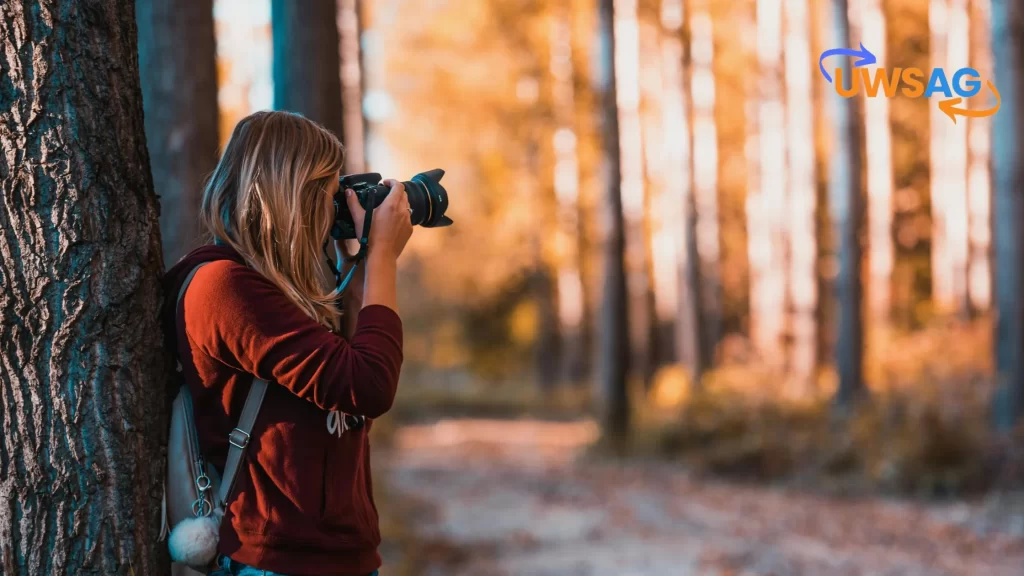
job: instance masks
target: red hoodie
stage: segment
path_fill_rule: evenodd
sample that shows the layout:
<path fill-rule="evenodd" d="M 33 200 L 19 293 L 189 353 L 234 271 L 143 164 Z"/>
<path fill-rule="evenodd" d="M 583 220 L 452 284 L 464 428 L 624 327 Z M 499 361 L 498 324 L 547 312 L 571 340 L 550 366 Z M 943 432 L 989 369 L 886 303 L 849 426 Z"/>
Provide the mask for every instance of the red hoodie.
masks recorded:
<path fill-rule="evenodd" d="M 229 432 L 236 426 L 254 374 L 270 382 L 220 532 L 220 552 L 244 564 L 275 572 L 316 576 L 363 576 L 380 568 L 378 518 L 372 495 L 368 437 L 369 425 L 343 431 L 344 413 L 377 418 L 392 406 L 402 361 L 402 324 L 396 312 L 384 306 L 363 307 L 351 342 L 322 327 L 288 299 L 273 283 L 251 268 L 228 246 L 203 246 L 182 259 L 164 275 L 167 301 L 162 314 L 167 339 L 178 353 L 193 399 L 200 446 L 205 459 L 222 471 L 226 458 Z M 182 282 L 192 268 L 203 262 L 213 262 L 197 272 L 177 312 L 173 304 Z"/>

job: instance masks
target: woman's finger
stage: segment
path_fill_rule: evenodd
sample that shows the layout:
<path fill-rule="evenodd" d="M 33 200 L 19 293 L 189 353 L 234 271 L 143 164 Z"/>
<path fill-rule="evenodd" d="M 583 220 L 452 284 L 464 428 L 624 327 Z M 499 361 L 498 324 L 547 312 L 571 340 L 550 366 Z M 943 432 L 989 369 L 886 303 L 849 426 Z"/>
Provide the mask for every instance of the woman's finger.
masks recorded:
<path fill-rule="evenodd" d="M 393 206 L 395 203 L 400 201 L 400 197 L 405 197 L 404 185 L 400 182 L 394 179 L 388 179 L 383 181 L 385 185 L 390 187 L 390 191 L 387 197 L 382 204 L 383 205 Z"/>
<path fill-rule="evenodd" d="M 346 200 L 350 213 L 355 217 L 361 218 L 365 214 L 365 209 L 361 206 L 357 197 L 351 189 L 346 189 L 345 192 Z"/>

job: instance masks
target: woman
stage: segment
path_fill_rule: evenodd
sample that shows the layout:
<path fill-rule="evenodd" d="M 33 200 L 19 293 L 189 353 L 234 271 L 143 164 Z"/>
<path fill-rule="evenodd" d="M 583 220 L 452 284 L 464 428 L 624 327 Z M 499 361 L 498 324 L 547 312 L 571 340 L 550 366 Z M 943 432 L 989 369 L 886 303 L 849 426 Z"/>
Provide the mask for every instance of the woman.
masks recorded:
<path fill-rule="evenodd" d="M 179 307 L 167 306 L 164 317 L 169 337 L 175 346 L 192 396 L 201 452 L 219 471 L 224 468 L 230 431 L 235 427 L 254 375 L 270 383 L 221 525 L 217 575 L 269 574 L 363 576 L 374 574 L 380 565 L 378 518 L 372 495 L 368 437 L 371 419 L 382 415 L 392 406 L 402 361 L 402 327 L 396 304 L 396 262 L 412 232 L 407 199 L 401 184 L 389 179 L 390 195 L 374 212 L 364 268 L 344 295 L 345 315 L 340 312 L 331 270 L 323 251 L 334 216 L 333 198 L 338 189 L 344 149 L 334 135 L 304 117 L 284 112 L 258 112 L 239 122 L 204 193 L 200 218 L 215 243 L 193 251 L 167 272 L 166 294 L 176 294 L 188 273 L 201 263 Z M 359 231 L 365 213 L 349 190 L 345 197 Z"/>

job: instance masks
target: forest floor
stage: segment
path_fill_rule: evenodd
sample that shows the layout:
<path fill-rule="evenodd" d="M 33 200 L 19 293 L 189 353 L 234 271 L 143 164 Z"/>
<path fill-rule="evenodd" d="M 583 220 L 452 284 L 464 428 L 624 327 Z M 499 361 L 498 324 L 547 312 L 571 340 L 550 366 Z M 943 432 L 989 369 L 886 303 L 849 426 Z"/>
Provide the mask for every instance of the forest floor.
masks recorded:
<path fill-rule="evenodd" d="M 401 521 L 408 531 L 399 541 L 386 542 L 382 549 L 388 571 L 413 574 L 618 575 L 902 575 L 1019 575 L 1024 573 L 1024 495 L 1008 495 L 970 502 L 941 503 L 869 498 L 847 499 L 693 477 L 679 466 L 643 460 L 607 461 L 587 451 L 598 433 L 592 422 L 444 420 L 434 424 L 404 426 L 396 430 L 391 448 L 378 455 L 386 475 L 390 504 L 400 499 Z"/>

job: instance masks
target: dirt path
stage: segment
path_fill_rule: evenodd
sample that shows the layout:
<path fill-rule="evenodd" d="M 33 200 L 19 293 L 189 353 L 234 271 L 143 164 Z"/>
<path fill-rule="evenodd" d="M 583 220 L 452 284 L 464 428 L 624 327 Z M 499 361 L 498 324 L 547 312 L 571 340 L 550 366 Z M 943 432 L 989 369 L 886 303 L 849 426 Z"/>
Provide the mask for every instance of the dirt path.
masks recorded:
<path fill-rule="evenodd" d="M 506 422 L 461 420 L 400 429 L 395 450 L 388 459 L 393 489 L 424 504 L 431 513 L 417 520 L 418 538 L 441 543 L 457 552 L 424 566 L 426 574 L 607 575 L 950 575 L 1019 576 L 1024 574 L 1024 514 L 1007 512 L 1005 505 L 927 505 L 871 500 L 850 501 L 693 479 L 677 468 L 654 464 L 606 464 L 577 457 L 597 434 L 593 423 Z"/>

